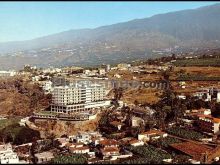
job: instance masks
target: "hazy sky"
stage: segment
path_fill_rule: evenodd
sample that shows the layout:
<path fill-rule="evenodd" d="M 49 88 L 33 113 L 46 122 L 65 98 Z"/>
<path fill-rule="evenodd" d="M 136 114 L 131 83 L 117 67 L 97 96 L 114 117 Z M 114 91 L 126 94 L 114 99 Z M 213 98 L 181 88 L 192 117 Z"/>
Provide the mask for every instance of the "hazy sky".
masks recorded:
<path fill-rule="evenodd" d="M 218 2 L 171 2 L 115 2 L 72 2 L 65 1 L 67 2 L 0 2 L 0 42 L 13 41 L 26 40 L 72 29 L 89 28 L 93 28 L 105 25 L 108 25 L 120 22 L 123 22 L 138 18 L 144 18 L 149 17 L 156 14 L 165 13 L 172 11 L 176 11 L 180 10 L 197 8 L 203 6 L 214 4 Z"/>

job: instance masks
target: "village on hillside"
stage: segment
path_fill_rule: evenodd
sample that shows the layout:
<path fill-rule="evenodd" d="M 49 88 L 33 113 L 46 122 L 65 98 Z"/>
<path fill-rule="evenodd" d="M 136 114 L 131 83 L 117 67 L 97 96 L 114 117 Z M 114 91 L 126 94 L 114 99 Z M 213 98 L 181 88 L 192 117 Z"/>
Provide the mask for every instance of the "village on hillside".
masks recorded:
<path fill-rule="evenodd" d="M 140 62 L 122 63 L 112 66 L 108 64 L 93 68 L 68 67 L 62 68 L 38 68 L 34 66 L 25 65 L 23 69 L 18 71 L 0 71 L 0 112 L 0 163 L 22 163 L 29 164 L 33 163 L 80 164 L 105 164 L 112 163 L 129 164 L 164 163 L 181 164 L 218 163 L 220 155 L 220 89 L 218 81 L 220 77 L 220 68 L 213 66 L 182 66 L 180 62 L 193 59 L 198 61 L 203 58 L 214 60 L 220 56 L 177 57 L 174 53 L 172 56 L 158 58 Z"/>

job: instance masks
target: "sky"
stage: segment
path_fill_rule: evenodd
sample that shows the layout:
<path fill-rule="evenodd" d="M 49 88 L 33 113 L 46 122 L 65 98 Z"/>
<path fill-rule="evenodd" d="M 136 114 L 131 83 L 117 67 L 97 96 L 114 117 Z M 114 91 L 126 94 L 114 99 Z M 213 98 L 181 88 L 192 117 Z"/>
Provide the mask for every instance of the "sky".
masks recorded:
<path fill-rule="evenodd" d="M 145 2 L 141 1 L 137 2 L 122 2 L 124 1 L 118 2 L 111 1 L 101 2 L 95 1 L 91 2 L 87 1 L 81 2 L 72 2 L 68 1 L 64 2 L 59 1 L 53 2 L 27 2 L 23 1 L 19 2 L 5 2 L 0 1 L 0 42 L 16 41 L 20 41 L 32 39 L 73 29 L 91 28 L 95 28 L 101 26 L 114 24 L 115 23 L 124 22 L 135 19 L 142 18 L 146 18 L 158 14 L 188 9 L 194 9 L 200 7 L 217 3 L 209 1 L 205 2 L 204 1 L 198 2 L 199 1 L 183 2 L 162 2 L 152 2 L 154 1 Z"/>

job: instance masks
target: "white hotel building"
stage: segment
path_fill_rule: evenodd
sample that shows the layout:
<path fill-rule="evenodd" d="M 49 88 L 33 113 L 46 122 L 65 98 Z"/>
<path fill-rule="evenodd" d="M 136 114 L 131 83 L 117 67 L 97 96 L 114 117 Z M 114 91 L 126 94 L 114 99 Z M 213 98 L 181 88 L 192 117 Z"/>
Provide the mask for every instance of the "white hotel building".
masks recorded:
<path fill-rule="evenodd" d="M 105 87 L 99 84 L 92 84 L 91 82 L 87 81 L 80 82 L 74 83 L 73 83 L 67 86 L 57 86 L 53 88 L 52 95 L 52 100 L 51 111 L 54 112 L 63 113 L 67 113 L 69 114 L 73 112 L 79 112 L 88 111 L 97 108 L 106 107 L 110 105 L 110 100 L 106 100 L 105 98 L 107 90 L 106 91 Z"/>

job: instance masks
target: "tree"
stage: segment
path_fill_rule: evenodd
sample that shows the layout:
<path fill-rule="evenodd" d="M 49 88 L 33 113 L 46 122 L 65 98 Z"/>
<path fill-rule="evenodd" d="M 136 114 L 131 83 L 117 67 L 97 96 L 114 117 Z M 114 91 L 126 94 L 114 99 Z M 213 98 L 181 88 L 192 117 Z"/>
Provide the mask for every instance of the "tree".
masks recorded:
<path fill-rule="evenodd" d="M 114 91 L 114 97 L 117 101 L 120 100 L 123 95 L 123 88 L 121 87 L 117 87 L 119 88 L 114 88 L 113 93 Z"/>

